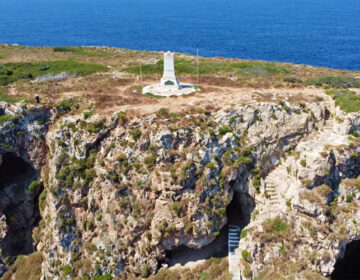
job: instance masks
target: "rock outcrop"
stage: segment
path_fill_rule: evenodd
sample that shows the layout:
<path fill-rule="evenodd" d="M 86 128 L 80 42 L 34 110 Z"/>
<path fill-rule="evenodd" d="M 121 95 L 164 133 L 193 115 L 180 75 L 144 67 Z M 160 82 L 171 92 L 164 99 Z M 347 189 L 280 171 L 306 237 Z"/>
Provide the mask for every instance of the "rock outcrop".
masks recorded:
<path fill-rule="evenodd" d="M 242 224 L 250 223 L 244 228 L 237 254 L 241 255 L 239 266 L 244 277 L 267 275 L 295 275 L 295 278 L 306 279 L 306 273 L 327 276 L 333 272 L 335 261 L 343 256 L 347 242 L 357 239 L 358 199 L 358 177 L 360 173 L 359 140 L 348 135 L 360 129 L 360 120 L 357 114 L 346 115 L 335 109 L 331 100 L 325 97 L 316 103 L 298 104 L 264 102 L 247 105 L 235 105 L 230 109 L 217 112 L 205 112 L 183 116 L 162 111 L 145 119 L 129 119 L 123 111 L 106 117 L 77 115 L 63 117 L 55 121 L 58 113 L 54 112 L 52 126 L 48 129 L 50 112 L 42 107 L 3 104 L 0 115 L 9 115 L 0 127 L 0 168 L 6 166 L 7 157 L 20 160 L 31 174 L 15 184 L 21 185 L 22 195 L 18 196 L 11 181 L 0 187 L 2 201 L 0 209 L 0 247 L 4 252 L 9 251 L 5 244 L 11 230 L 16 230 L 9 220 L 10 208 L 27 215 L 13 223 L 33 234 L 33 239 L 26 237 L 37 250 L 43 252 L 42 279 L 71 279 L 77 277 L 110 276 L 125 278 L 133 275 L 145 277 L 156 272 L 167 259 L 167 252 L 183 247 L 200 248 L 212 243 L 229 220 L 226 209 L 235 198 L 241 207 Z M 42 219 L 38 227 L 33 230 L 40 213 L 34 210 L 43 184 L 44 188 L 39 200 Z M 41 175 L 41 184 L 28 188 L 29 183 Z M 0 263 L 0 271 L 6 269 Z"/>

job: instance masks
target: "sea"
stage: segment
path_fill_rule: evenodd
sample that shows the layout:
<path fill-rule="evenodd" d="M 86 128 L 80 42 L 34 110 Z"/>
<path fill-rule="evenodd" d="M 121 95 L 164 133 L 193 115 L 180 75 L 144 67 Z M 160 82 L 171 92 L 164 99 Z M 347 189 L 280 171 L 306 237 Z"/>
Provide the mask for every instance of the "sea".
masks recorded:
<path fill-rule="evenodd" d="M 0 0 L 0 43 L 34 46 L 107 46 L 143 50 L 165 51 L 169 50 L 179 52 L 194 54 L 199 50 L 199 55 L 209 57 L 219 56 L 223 57 L 286 62 L 353 70 L 360 70 L 360 0 Z"/>

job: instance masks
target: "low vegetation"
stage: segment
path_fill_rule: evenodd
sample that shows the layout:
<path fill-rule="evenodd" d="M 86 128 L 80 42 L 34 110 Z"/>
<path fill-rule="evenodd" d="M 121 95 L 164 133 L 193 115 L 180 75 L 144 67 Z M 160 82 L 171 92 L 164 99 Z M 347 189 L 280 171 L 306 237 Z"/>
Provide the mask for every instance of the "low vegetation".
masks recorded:
<path fill-rule="evenodd" d="M 41 252 L 36 252 L 27 256 L 18 256 L 16 261 L 4 275 L 1 279 L 4 280 L 39 280 L 41 275 L 41 265 L 43 260 L 43 256 Z"/>
<path fill-rule="evenodd" d="M 232 275 L 228 270 L 228 265 L 227 258 L 211 258 L 198 265 L 191 268 L 173 269 L 161 269 L 158 273 L 148 279 L 152 280 L 191 280 L 195 279 L 204 280 L 230 280 Z"/>
<path fill-rule="evenodd" d="M 75 47 L 66 46 L 62 47 L 57 47 L 53 48 L 53 51 L 56 52 L 69 52 L 77 55 L 92 56 L 110 56 L 115 55 L 111 52 L 103 51 L 94 51 L 90 50 L 85 47 Z"/>
<path fill-rule="evenodd" d="M 335 101 L 336 106 L 339 106 L 343 111 L 348 112 L 355 112 L 360 110 L 360 96 L 351 91 L 347 90 L 331 89 L 333 90 L 328 90 L 327 89 L 326 94 L 330 95 Z"/>
<path fill-rule="evenodd" d="M 251 76 L 265 75 L 272 74 L 287 74 L 291 71 L 284 67 L 278 66 L 277 64 L 269 62 L 248 61 L 240 62 L 210 62 L 206 60 L 201 59 L 199 63 L 199 74 L 202 75 L 223 72 L 227 72 L 236 71 L 236 73 L 240 75 Z M 176 73 L 181 74 L 197 74 L 197 67 L 196 60 L 186 59 L 176 59 L 175 62 Z M 141 69 L 143 74 L 148 75 L 161 75 L 163 71 L 163 60 L 159 60 L 159 61 L 153 64 L 145 64 L 141 65 Z M 123 71 L 133 74 L 140 75 L 140 67 L 137 65 L 124 68 Z"/>
<path fill-rule="evenodd" d="M 312 85 L 321 87 L 340 88 L 356 88 L 360 87 L 360 81 L 357 79 L 352 77 L 342 76 L 326 76 L 322 77 L 319 77 L 307 80 L 306 83 L 308 85 Z"/>
<path fill-rule="evenodd" d="M 9 63 L 0 65 L 0 86 L 8 85 L 19 80 L 30 80 L 35 78 L 41 76 L 49 74 L 58 74 L 64 72 L 73 75 L 80 76 L 84 76 L 92 74 L 96 72 L 103 72 L 108 71 L 106 67 L 102 65 L 91 63 L 81 63 L 74 60 L 65 60 L 61 61 L 49 61 L 29 63 L 20 62 L 18 63 Z"/>

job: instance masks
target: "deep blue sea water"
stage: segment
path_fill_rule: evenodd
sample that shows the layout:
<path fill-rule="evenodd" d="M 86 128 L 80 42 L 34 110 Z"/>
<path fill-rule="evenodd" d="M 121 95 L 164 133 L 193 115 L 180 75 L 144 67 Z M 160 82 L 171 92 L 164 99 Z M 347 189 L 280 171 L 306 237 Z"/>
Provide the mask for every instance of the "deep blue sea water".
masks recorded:
<path fill-rule="evenodd" d="M 290 62 L 335 68 L 360 70 L 360 0 L 0 0 L 0 43 L 4 43 L 37 46 L 86 45 L 110 46 L 144 50 L 170 50 L 195 54 L 198 47 L 201 56 L 220 56 Z"/>

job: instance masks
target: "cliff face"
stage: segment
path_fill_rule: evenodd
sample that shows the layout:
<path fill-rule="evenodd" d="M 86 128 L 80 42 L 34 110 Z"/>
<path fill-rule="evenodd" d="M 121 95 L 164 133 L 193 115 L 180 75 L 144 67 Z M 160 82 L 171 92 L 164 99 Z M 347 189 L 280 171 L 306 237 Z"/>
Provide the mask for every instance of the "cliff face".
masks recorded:
<path fill-rule="evenodd" d="M 249 223 L 243 231 L 238 252 L 242 259 L 235 269 L 240 269 L 244 277 L 277 273 L 281 276 L 293 274 L 304 278 L 302 270 L 327 276 L 334 270 L 335 261 L 344 254 L 346 244 L 357 237 L 355 222 L 359 216 L 357 205 L 358 193 L 356 179 L 360 172 L 357 138 L 349 138 L 348 134 L 360 128 L 359 115 L 336 112 L 337 120 L 331 117 L 335 110 L 331 100 L 325 96 L 316 103 L 296 104 L 266 102 L 232 106 L 231 110 L 201 113 L 183 116 L 160 110 L 158 114 L 144 119 L 130 119 L 122 112 L 105 117 L 66 116 L 53 123 L 48 132 L 49 113 L 45 108 L 2 105 L 2 114 L 19 116 L 1 125 L 0 170 L 14 170 L 5 164 L 10 157 L 24 161 L 24 177 L 18 183 L 23 193 L 18 197 L 13 181 L 4 183 L 0 190 L 8 200 L 0 205 L 0 247 L 3 251 L 3 263 L 7 256 L 20 254 L 7 248 L 8 240 L 15 236 L 8 208 L 29 215 L 14 223 L 28 232 L 26 239 L 45 255 L 42 268 L 42 279 L 67 279 L 100 275 L 126 278 L 133 274 L 146 276 L 157 271 L 163 263 L 169 263 L 168 253 L 182 247 L 201 248 L 213 242 L 230 219 L 239 216 L 241 225 Z M 41 190 L 41 183 L 32 193 L 27 186 L 31 181 L 40 176 L 45 190 L 40 197 L 40 208 L 42 220 L 35 230 L 36 238 L 28 238 L 39 216 L 36 200 Z M 226 211 L 235 199 L 240 207 L 237 211 Z M 286 267 L 280 266 L 286 260 L 292 264 Z M 29 247 L 25 254 L 34 249 Z"/>
<path fill-rule="evenodd" d="M 36 181 L 40 176 L 40 171 L 46 160 L 46 148 L 45 137 L 47 130 L 47 125 L 50 115 L 49 110 L 44 107 L 37 107 L 23 103 L 12 105 L 0 101 L 0 217 L 0 251 L 2 258 L 0 262 L 0 271 L 1 275 L 6 268 L 3 262 L 9 262 L 14 257 L 21 254 L 28 254 L 34 251 L 34 245 L 36 242 L 32 236 L 33 230 L 40 218 L 38 207 L 38 197 L 41 190 L 41 185 Z"/>
<path fill-rule="evenodd" d="M 60 278 L 64 272 L 73 275 L 111 274 L 116 276 L 132 273 L 146 275 L 157 270 L 166 257 L 166 252 L 182 246 L 200 248 L 212 242 L 227 222 L 226 210 L 236 191 L 245 216 L 249 216 L 255 205 L 253 197 L 259 196 L 261 178 L 275 166 L 282 153 L 296 146 L 299 141 L 311 133 L 324 116 L 324 104 L 315 104 L 290 106 L 286 104 L 263 103 L 243 106 L 235 106 L 229 112 L 205 113 L 182 117 L 161 112 L 157 116 L 129 121 L 123 113 L 100 119 L 97 115 L 85 120 L 82 116 L 65 118 L 46 136 L 50 152 L 48 186 L 47 204 L 44 213 L 46 223 L 38 249 L 44 251 L 46 255 L 42 273 L 49 278 Z"/>

